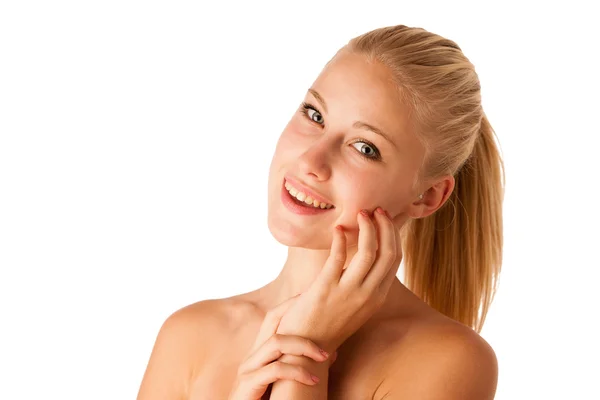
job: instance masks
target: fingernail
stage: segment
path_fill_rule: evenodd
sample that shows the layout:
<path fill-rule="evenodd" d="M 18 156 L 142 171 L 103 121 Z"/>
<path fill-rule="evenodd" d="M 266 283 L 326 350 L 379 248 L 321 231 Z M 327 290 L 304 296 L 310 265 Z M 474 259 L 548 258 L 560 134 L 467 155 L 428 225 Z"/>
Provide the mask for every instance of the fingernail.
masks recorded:
<path fill-rule="evenodd" d="M 318 383 L 319 382 L 319 378 L 317 376 L 313 375 L 311 375 L 311 379 L 316 383 Z"/>
<path fill-rule="evenodd" d="M 386 215 L 386 212 L 380 207 L 379 207 L 375 210 L 379 213 L 383 215 Z"/>
<path fill-rule="evenodd" d="M 325 351 L 322 349 L 318 350 L 320 351 L 320 353 L 326 357 L 329 357 L 329 354 Z"/>
<path fill-rule="evenodd" d="M 366 217 L 369 217 L 369 214 L 367 210 L 365 209 L 364 209 L 360 211 L 361 214 Z"/>

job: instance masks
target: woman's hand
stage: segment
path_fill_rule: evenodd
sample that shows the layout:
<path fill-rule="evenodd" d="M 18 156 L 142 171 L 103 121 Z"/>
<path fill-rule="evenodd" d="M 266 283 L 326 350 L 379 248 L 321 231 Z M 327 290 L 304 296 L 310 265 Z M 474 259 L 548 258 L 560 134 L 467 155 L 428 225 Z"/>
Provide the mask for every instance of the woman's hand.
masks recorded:
<path fill-rule="evenodd" d="M 307 291 L 301 294 L 285 313 L 280 323 L 276 333 L 298 335 L 310 339 L 328 351 L 334 351 L 366 322 L 384 302 L 396 274 L 402 258 L 400 235 L 395 223 L 400 227 L 409 217 L 403 215 L 393 222 L 379 207 L 374 218 L 358 213 L 359 234 L 357 251 L 347 268 L 344 269 L 346 258 L 346 234 L 338 228 L 334 229 L 334 236 L 330 254 L 322 270 Z"/>
<path fill-rule="evenodd" d="M 259 400 L 267 390 L 270 384 L 278 380 L 294 380 L 307 385 L 313 385 L 317 383 L 313 378 L 312 374 L 302 366 L 285 363 L 277 360 L 284 354 L 289 354 L 308 357 L 318 362 L 323 362 L 329 359 L 330 364 L 334 361 L 335 357 L 329 357 L 320 352 L 320 348 L 310 340 L 297 336 L 275 334 L 283 314 L 296 301 L 298 295 L 287 300 L 268 312 L 260 328 L 259 332 L 247 358 L 243 361 L 238 369 L 237 376 L 228 400 Z"/>

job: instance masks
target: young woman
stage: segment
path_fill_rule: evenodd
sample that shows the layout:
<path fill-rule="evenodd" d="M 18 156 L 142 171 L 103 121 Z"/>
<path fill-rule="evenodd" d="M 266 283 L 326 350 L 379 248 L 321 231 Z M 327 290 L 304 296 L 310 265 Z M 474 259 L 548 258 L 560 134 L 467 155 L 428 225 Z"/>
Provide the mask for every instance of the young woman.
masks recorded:
<path fill-rule="evenodd" d="M 502 259 L 502 212 L 504 169 L 491 127 L 482 108 L 479 75 L 456 43 L 425 30 L 398 25 L 374 30 L 353 39 L 326 64 L 280 136 L 270 168 L 268 191 L 268 226 L 275 239 L 289 247 L 288 257 L 278 278 L 259 289 L 230 298 L 205 300 L 176 311 L 162 324 L 137 399 L 218 399 L 245 400 L 262 399 L 408 399 L 481 400 L 494 398 L 497 380 L 497 360 L 491 347 L 479 335 L 494 293 Z M 405 286 L 395 277 L 402 259 L 405 266 Z"/>

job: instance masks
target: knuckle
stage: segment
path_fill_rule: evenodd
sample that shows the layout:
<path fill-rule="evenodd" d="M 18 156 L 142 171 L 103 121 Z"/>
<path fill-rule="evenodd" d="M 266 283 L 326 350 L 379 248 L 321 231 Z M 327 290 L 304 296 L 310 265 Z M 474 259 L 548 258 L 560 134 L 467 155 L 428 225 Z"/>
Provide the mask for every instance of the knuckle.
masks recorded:
<path fill-rule="evenodd" d="M 250 378 L 248 374 L 243 372 L 239 374 L 238 373 L 236 381 L 241 384 L 245 382 Z"/>
<path fill-rule="evenodd" d="M 356 291 L 351 297 L 347 299 L 347 303 L 350 307 L 355 308 L 361 308 L 365 302 L 366 296 L 365 296 L 360 292 L 362 291 Z"/>
<path fill-rule="evenodd" d="M 341 263 L 345 262 L 346 258 L 343 254 L 337 253 L 334 256 L 334 261 L 337 263 Z"/>
<path fill-rule="evenodd" d="M 283 362 L 277 360 L 272 362 L 269 366 L 273 374 L 277 375 L 280 379 L 285 370 Z"/>
<path fill-rule="evenodd" d="M 245 360 L 239 365 L 236 371 L 237 376 L 241 376 L 246 373 L 247 369 L 246 362 L 247 364 L 247 360 Z"/>
<path fill-rule="evenodd" d="M 373 294 L 372 290 L 370 290 L 369 286 L 365 286 L 364 285 L 363 290 L 360 290 L 357 297 L 361 304 L 366 304 L 373 300 Z"/>
<path fill-rule="evenodd" d="M 367 262 L 371 262 L 375 260 L 375 255 L 376 257 L 375 251 L 368 249 L 369 250 L 364 250 L 362 255 L 362 259 Z"/>
<path fill-rule="evenodd" d="M 391 249 L 391 250 L 386 251 L 385 256 L 388 260 L 395 260 L 397 255 L 395 249 Z"/>
<path fill-rule="evenodd" d="M 276 348 L 271 352 L 273 353 L 272 356 L 274 358 L 278 358 L 285 354 L 284 353 L 280 348 Z"/>
<path fill-rule="evenodd" d="M 291 364 L 291 368 L 292 374 L 296 376 L 297 377 L 301 377 L 305 376 L 310 375 L 308 371 L 305 367 L 299 365 L 293 364 Z"/>
<path fill-rule="evenodd" d="M 275 333 L 271 336 L 270 340 L 273 345 L 278 348 L 281 347 L 281 346 L 283 342 L 283 335 Z"/>
<path fill-rule="evenodd" d="M 319 347 L 314 342 L 309 339 L 303 338 L 304 343 L 305 347 L 306 347 L 310 350 L 317 349 L 318 351 Z"/>
<path fill-rule="evenodd" d="M 356 297 L 358 303 L 362 305 L 363 305 L 373 298 L 371 293 L 370 293 L 366 290 L 360 290 Z"/>
<path fill-rule="evenodd" d="M 276 315 L 276 311 L 274 310 L 268 310 L 265 315 L 264 321 L 265 320 L 272 320 Z"/>

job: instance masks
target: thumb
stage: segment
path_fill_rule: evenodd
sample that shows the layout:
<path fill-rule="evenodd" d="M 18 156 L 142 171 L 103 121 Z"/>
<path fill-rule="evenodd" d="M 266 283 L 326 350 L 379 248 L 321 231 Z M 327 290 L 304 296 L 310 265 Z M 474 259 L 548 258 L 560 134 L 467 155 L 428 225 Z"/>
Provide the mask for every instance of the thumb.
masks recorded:
<path fill-rule="evenodd" d="M 282 318 L 285 313 L 298 297 L 300 293 L 284 301 L 266 313 L 252 348 L 251 352 L 253 352 L 261 346 L 268 339 L 277 332 L 277 329 Z"/>

